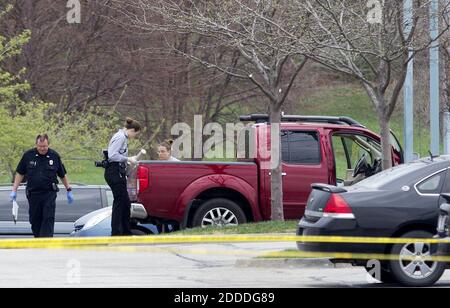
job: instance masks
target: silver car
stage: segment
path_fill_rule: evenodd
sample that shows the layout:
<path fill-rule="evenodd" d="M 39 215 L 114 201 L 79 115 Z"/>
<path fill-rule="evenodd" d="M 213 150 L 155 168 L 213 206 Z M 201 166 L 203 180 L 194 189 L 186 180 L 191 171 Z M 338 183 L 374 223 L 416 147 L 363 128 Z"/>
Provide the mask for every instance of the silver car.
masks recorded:
<path fill-rule="evenodd" d="M 73 192 L 75 199 L 73 204 L 69 205 L 66 198 L 65 189 L 62 185 L 56 201 L 55 236 L 69 236 L 73 230 L 74 222 L 83 216 L 94 211 L 111 206 L 113 201 L 112 193 L 109 187 L 105 185 L 83 185 L 77 184 L 72 186 Z M 17 224 L 13 223 L 12 210 L 12 205 L 9 196 L 13 186 L 0 186 L 0 236 L 32 236 L 31 226 L 29 222 L 29 208 L 25 193 L 25 187 L 21 186 L 18 190 L 17 201 L 19 205 L 19 212 Z"/>

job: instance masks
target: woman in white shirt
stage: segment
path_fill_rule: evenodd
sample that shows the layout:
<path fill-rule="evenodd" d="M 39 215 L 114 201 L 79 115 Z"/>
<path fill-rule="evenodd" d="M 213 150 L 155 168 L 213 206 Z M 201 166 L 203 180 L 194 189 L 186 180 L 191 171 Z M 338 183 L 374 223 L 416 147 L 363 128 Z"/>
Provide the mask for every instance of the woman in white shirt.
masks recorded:
<path fill-rule="evenodd" d="M 172 140 L 165 140 L 165 141 L 159 144 L 158 150 L 159 160 L 171 161 L 175 162 L 179 161 L 179 160 L 171 155 L 172 151 L 172 145 L 174 141 Z"/>

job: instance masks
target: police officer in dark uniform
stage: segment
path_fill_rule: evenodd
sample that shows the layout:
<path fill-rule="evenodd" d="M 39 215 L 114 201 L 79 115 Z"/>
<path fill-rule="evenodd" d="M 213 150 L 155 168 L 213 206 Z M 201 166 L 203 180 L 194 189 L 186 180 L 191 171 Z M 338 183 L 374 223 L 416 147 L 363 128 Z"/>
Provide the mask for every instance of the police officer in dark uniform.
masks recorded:
<path fill-rule="evenodd" d="M 131 203 L 128 195 L 126 173 L 127 163 L 133 164 L 137 164 L 137 156 L 128 157 L 128 140 L 135 138 L 141 129 L 141 124 L 135 120 L 127 118 L 124 128 L 119 130 L 110 140 L 108 148 L 108 163 L 105 170 L 105 179 L 112 191 L 114 199 L 113 203 L 112 220 L 112 236 L 127 236 L 132 235 L 130 221 L 130 213 Z"/>
<path fill-rule="evenodd" d="M 59 155 L 57 152 L 49 148 L 49 138 L 47 134 L 42 135 L 38 135 L 36 139 L 36 148 L 25 152 L 17 167 L 13 190 L 10 196 L 11 201 L 16 200 L 17 196 L 17 190 L 25 175 L 27 176 L 27 181 L 26 194 L 29 204 L 29 220 L 31 224 L 33 233 L 36 238 L 41 237 L 53 237 L 54 231 L 56 200 L 58 190 L 58 181 L 57 176 L 61 179 L 67 191 L 68 204 L 72 204 L 74 200 L 72 190 L 66 175 L 66 171 Z"/>

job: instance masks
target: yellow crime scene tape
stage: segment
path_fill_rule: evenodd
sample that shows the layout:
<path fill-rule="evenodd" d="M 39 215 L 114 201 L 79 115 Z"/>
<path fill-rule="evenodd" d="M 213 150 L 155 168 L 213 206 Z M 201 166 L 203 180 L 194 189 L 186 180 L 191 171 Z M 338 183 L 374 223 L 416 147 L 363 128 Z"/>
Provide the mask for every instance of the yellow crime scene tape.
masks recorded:
<path fill-rule="evenodd" d="M 70 248 L 76 246 L 94 246 L 117 245 L 171 244 L 216 243 L 269 242 L 292 242 L 315 243 L 331 243 L 354 244 L 401 244 L 416 243 L 439 244 L 450 244 L 450 238 L 444 239 L 422 239 L 390 238 L 358 237 L 318 236 L 273 235 L 190 235 L 172 236 L 143 236 L 121 237 L 72 238 L 21 239 L 4 239 L 0 240 L 0 249 L 13 249 L 58 248 Z"/>

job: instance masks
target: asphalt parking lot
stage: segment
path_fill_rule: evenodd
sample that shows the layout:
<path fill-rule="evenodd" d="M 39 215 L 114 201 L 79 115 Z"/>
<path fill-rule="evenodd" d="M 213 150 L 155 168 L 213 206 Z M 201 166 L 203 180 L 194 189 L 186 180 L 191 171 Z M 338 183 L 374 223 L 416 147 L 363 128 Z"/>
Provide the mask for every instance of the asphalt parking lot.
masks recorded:
<path fill-rule="evenodd" d="M 263 288 L 336 287 L 393 287 L 397 286 L 377 283 L 367 275 L 363 268 L 355 268 L 345 265 L 334 266 L 324 259 L 300 261 L 282 259 L 276 260 L 264 260 L 257 257 L 267 252 L 295 249 L 294 243 L 234 243 L 232 244 L 207 244 L 120 246 L 109 247 L 96 250 L 91 248 L 87 250 L 2 250 L 0 254 L 0 287 L 42 287 L 46 288 L 61 287 L 73 288 L 84 287 L 115 287 L 190 288 Z M 447 272 L 436 287 L 450 287 L 450 272 Z"/>

